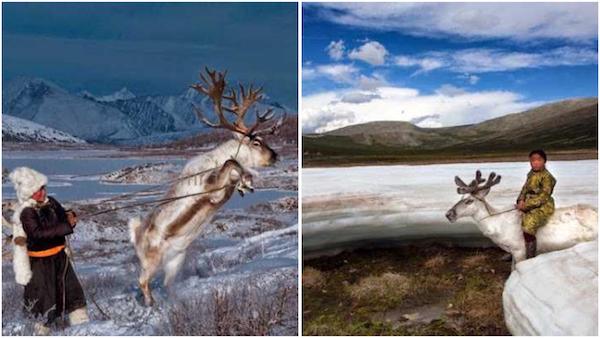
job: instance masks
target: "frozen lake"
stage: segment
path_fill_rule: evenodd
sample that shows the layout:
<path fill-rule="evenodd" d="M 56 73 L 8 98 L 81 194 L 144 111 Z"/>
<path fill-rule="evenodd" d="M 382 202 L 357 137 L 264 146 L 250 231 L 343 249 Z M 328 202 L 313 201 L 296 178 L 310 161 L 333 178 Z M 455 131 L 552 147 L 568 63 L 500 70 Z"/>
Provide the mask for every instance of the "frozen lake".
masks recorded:
<path fill-rule="evenodd" d="M 441 239 L 461 245 L 484 245 L 488 243 L 470 219 L 462 219 L 453 224 L 449 223 L 443 214 L 461 198 L 456 192 L 454 176 L 458 174 L 467 184 L 473 179 L 476 170 L 480 168 L 485 178 L 492 170 L 503 177 L 501 183 L 493 188 L 487 198 L 490 204 L 501 209 L 509 208 L 515 201 L 525 180 L 529 167 L 529 162 L 501 162 L 495 163 L 474 163 L 351 167 L 345 168 L 322 168 L 302 169 L 302 194 L 303 250 L 308 253 L 360 245 L 414 241 L 424 239 Z M 579 203 L 597 206 L 598 200 L 598 160 L 577 161 L 550 161 L 546 167 L 558 179 L 553 196 L 557 207 L 568 206 Z"/>
<path fill-rule="evenodd" d="M 48 193 L 63 202 L 93 199 L 103 199 L 112 197 L 117 195 L 151 188 L 154 185 L 132 184 L 115 184 L 103 183 L 99 181 L 100 175 L 127 167 L 147 163 L 168 162 L 182 166 L 186 161 L 182 159 L 165 159 L 150 157 L 134 157 L 130 158 L 114 157 L 103 157 L 111 155 L 111 151 L 99 150 L 74 151 L 60 150 L 51 151 L 3 151 L 3 167 L 11 171 L 18 166 L 28 166 L 43 173 L 49 177 Z M 226 208 L 243 208 L 258 202 L 277 199 L 281 197 L 294 195 L 297 193 L 271 189 L 261 189 L 242 198 L 237 194 L 226 204 Z M 15 198 L 14 190 L 10 181 L 2 184 L 2 195 L 4 199 L 11 199 Z"/>

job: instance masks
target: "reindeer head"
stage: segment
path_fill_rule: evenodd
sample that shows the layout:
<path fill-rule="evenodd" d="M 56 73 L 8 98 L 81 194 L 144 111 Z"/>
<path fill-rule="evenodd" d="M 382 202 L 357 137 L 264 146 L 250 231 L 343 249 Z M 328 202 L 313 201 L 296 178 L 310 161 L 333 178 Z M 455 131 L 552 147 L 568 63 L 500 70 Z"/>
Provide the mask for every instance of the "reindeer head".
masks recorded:
<path fill-rule="evenodd" d="M 492 187 L 500 182 L 501 176 L 491 172 L 487 180 L 482 178 L 481 172 L 477 169 L 475 179 L 468 185 L 463 182 L 458 176 L 455 176 L 455 182 L 458 186 L 457 193 L 463 196 L 452 208 L 447 211 L 446 218 L 453 223 L 458 219 L 463 217 L 472 216 L 480 209 L 482 203 L 486 203 L 484 199 Z"/>
<path fill-rule="evenodd" d="M 210 98 L 213 103 L 213 108 L 218 118 L 218 122 L 211 122 L 205 117 L 200 109 L 194 107 L 199 119 L 209 127 L 230 130 L 236 136 L 235 147 L 236 158 L 244 165 L 251 167 L 268 166 L 274 164 L 277 159 L 277 153 L 271 149 L 262 137 L 262 135 L 276 134 L 283 122 L 285 116 L 281 117 L 276 123 L 271 123 L 270 127 L 263 126 L 274 118 L 273 109 L 269 109 L 262 113 L 256 112 L 255 123 L 249 127 L 245 125 L 244 119 L 249 109 L 263 97 L 262 88 L 254 89 L 251 84 L 247 90 L 243 85 L 239 83 L 239 89 L 227 88 L 226 79 L 226 72 L 219 72 L 205 68 L 206 74 L 199 74 L 203 83 L 194 84 L 191 87 Z M 225 112 L 235 116 L 235 121 L 231 122 L 225 117 Z"/>

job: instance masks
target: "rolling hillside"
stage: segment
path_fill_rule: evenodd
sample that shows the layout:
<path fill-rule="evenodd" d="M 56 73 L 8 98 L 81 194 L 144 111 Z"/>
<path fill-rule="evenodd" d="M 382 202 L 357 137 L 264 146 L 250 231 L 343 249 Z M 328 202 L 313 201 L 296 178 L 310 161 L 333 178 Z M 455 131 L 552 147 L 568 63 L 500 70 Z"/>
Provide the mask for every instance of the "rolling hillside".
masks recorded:
<path fill-rule="evenodd" d="M 303 136 L 303 163 L 308 166 L 386 163 L 443 162 L 476 159 L 502 158 L 520 156 L 534 148 L 542 148 L 561 155 L 590 157 L 597 153 L 598 117 L 598 98 L 586 98 L 560 101 L 519 113 L 510 114 L 476 124 L 441 128 L 421 128 L 407 122 L 389 121 L 381 121 L 349 126 L 321 134 L 311 134 Z"/>

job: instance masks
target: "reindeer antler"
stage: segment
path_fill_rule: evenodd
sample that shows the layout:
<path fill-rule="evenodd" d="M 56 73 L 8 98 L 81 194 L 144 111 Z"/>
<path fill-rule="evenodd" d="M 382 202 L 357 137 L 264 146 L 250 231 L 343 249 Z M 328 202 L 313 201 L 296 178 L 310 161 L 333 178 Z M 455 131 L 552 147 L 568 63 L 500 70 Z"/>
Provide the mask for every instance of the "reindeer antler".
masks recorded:
<path fill-rule="evenodd" d="M 458 194 L 469 194 L 475 193 L 482 190 L 488 189 L 497 184 L 500 183 L 501 177 L 500 175 L 497 175 L 493 172 L 491 172 L 488 178 L 486 183 L 484 185 L 480 185 L 487 180 L 482 178 L 481 172 L 477 169 L 475 178 L 469 185 L 465 184 L 458 176 L 455 176 L 455 182 L 458 186 L 457 190 Z"/>
<path fill-rule="evenodd" d="M 274 118 L 273 109 L 268 109 L 262 114 L 256 112 L 256 121 L 253 126 L 249 127 L 245 125 L 244 119 L 249 109 L 257 102 L 263 98 L 262 87 L 255 89 L 251 84 L 247 90 L 241 83 L 238 90 L 231 88 L 229 90 L 229 95 L 225 95 L 225 90 L 227 86 L 225 78 L 227 72 L 222 72 L 212 71 L 205 67 L 205 71 L 209 79 L 201 72 L 200 77 L 204 84 L 195 84 L 191 86 L 193 88 L 207 96 L 213 101 L 214 109 L 219 119 L 219 123 L 215 123 L 208 120 L 197 107 L 193 107 L 201 121 L 210 127 L 227 129 L 248 136 L 256 136 L 265 130 L 258 131 L 258 126 Z M 225 111 L 236 115 L 236 120 L 232 123 L 225 118 L 224 113 Z M 272 133 L 282 124 L 278 123 L 265 131 L 273 129 Z M 224 100 L 230 101 L 231 105 L 227 106 L 222 105 Z"/>

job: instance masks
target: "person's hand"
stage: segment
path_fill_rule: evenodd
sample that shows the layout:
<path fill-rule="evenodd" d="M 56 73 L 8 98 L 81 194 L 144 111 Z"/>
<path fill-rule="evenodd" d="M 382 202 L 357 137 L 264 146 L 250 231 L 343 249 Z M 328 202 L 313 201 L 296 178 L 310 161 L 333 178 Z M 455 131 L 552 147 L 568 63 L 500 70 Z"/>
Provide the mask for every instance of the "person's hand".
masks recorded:
<path fill-rule="evenodd" d="M 76 215 L 74 211 L 70 210 L 68 210 L 67 212 L 66 210 L 67 220 L 69 223 L 73 228 L 75 227 L 78 220 Z"/>
<path fill-rule="evenodd" d="M 518 207 L 516 208 L 522 211 L 525 211 L 525 204 L 524 200 L 519 200 L 516 207 Z"/>

